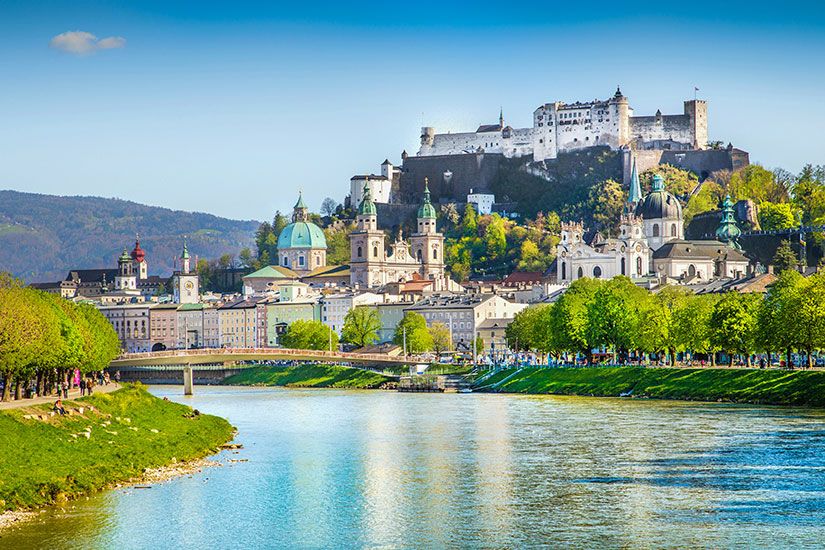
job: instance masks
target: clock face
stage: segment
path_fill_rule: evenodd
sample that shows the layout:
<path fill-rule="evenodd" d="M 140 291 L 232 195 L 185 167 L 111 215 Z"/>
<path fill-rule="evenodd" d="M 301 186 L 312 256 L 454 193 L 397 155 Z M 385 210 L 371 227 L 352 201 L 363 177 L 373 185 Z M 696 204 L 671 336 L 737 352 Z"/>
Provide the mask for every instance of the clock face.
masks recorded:
<path fill-rule="evenodd" d="M 189 281 L 187 281 L 184 286 L 187 290 L 191 290 L 195 287 L 194 286 L 193 282 Z"/>

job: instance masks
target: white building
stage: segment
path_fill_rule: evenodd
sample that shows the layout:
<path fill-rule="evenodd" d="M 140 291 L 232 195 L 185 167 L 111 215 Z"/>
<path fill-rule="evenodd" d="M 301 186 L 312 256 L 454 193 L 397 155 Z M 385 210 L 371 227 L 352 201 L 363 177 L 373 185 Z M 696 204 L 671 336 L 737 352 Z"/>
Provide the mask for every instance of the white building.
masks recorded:
<path fill-rule="evenodd" d="M 472 295 L 435 295 L 422 299 L 405 310 L 421 314 L 431 327 L 433 323 L 440 322 L 447 326 L 451 333 L 453 349 L 462 350 L 471 350 L 472 342 L 479 328 L 484 321 L 490 319 L 513 319 L 517 313 L 526 308 L 527 304 L 513 303 L 495 294 L 474 294 Z"/>
<path fill-rule="evenodd" d="M 559 153 L 588 147 L 605 145 L 615 149 L 632 144 L 639 149 L 703 149 L 707 147 L 707 103 L 702 100 L 685 100 L 683 114 L 663 116 L 659 110 L 654 116 L 634 116 L 626 97 L 618 89 L 611 99 L 567 104 L 557 101 L 539 106 L 533 113 L 533 124 L 531 128 L 514 129 L 504 124 L 503 115 L 497 124 L 480 126 L 475 132 L 436 134 L 433 127 L 422 127 L 420 155 L 451 155 L 482 152 L 499 153 L 509 158 L 532 155 L 535 162 L 556 158 Z"/>
<path fill-rule="evenodd" d="M 340 336 L 347 313 L 354 307 L 379 304 L 383 302 L 383 296 L 372 292 L 364 292 L 359 294 L 351 293 L 342 293 L 326 295 L 322 297 L 320 306 L 321 308 L 321 321 Z"/>
<path fill-rule="evenodd" d="M 356 175 L 351 178 L 350 183 L 350 203 L 355 209 L 363 200 L 365 187 L 369 189 L 370 195 L 374 203 L 386 204 L 391 202 L 391 197 L 393 182 L 397 180 L 400 174 L 400 169 L 385 159 L 381 166 L 381 175 L 374 174 Z"/>
<path fill-rule="evenodd" d="M 472 204 L 479 215 L 488 215 L 492 213 L 492 209 L 495 201 L 495 197 L 493 194 L 473 192 L 473 189 L 470 189 L 470 194 L 467 195 L 467 203 Z"/>
<path fill-rule="evenodd" d="M 127 352 L 142 352 L 151 351 L 150 304 L 126 304 L 103 306 L 97 308 L 111 323 L 121 342 L 122 348 Z"/>

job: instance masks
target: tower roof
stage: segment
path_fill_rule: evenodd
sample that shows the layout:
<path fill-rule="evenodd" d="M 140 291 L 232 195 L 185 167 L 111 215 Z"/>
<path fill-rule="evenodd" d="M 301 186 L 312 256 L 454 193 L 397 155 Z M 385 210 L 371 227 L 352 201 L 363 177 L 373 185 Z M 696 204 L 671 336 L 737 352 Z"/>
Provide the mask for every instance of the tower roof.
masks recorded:
<path fill-rule="evenodd" d="M 632 166 L 630 188 L 628 202 L 635 204 L 641 201 L 642 199 L 641 189 L 635 160 L 634 158 Z"/>
<path fill-rule="evenodd" d="M 656 174 L 653 179 L 653 186 L 652 190 L 636 207 L 635 214 L 645 219 L 681 219 L 682 215 L 682 208 L 677 198 L 669 192 L 665 190 L 664 181 L 660 175 Z"/>
<path fill-rule="evenodd" d="M 308 208 L 304 201 L 302 196 L 302 192 L 299 191 L 299 196 L 298 200 L 294 206 L 294 209 L 306 209 Z"/>
<path fill-rule="evenodd" d="M 130 262 L 132 258 L 126 248 L 124 248 L 122 253 L 119 258 L 119 263 L 124 262 Z"/>
<path fill-rule="evenodd" d="M 435 209 L 431 203 L 430 196 L 430 192 L 428 186 L 428 178 L 425 178 L 425 182 L 424 199 L 423 203 L 418 210 L 417 214 L 417 218 L 422 219 L 436 219 L 436 213 Z"/>
<path fill-rule="evenodd" d="M 368 183 L 368 177 L 363 189 L 363 197 L 358 209 L 358 214 L 362 216 L 376 216 L 377 212 L 375 204 L 371 196 L 371 190 Z"/>
<path fill-rule="evenodd" d="M 188 250 L 186 239 L 186 237 L 184 237 L 183 250 L 182 252 L 181 259 L 186 260 L 190 258 L 190 256 Z"/>
<path fill-rule="evenodd" d="M 138 234 L 136 236 L 135 246 L 131 253 L 131 258 L 135 261 L 140 263 L 144 261 L 145 257 L 145 253 L 140 246 L 140 238 Z"/>
<path fill-rule="evenodd" d="M 719 225 L 715 232 L 718 239 L 734 248 L 739 248 L 737 240 L 742 233 L 735 220 L 733 204 L 728 194 L 722 206 L 722 217 Z"/>

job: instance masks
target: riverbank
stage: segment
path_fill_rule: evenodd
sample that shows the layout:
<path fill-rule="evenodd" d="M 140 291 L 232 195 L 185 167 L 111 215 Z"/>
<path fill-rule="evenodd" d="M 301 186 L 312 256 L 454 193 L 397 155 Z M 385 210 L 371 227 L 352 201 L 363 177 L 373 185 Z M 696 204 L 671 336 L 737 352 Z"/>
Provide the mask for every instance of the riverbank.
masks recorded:
<path fill-rule="evenodd" d="M 820 371 L 707 368 L 658 368 L 615 367 L 611 368 L 544 368 L 506 369 L 480 381 L 474 390 L 515 393 L 647 398 L 700 401 L 716 401 L 759 404 L 825 407 L 825 372 Z"/>
<path fill-rule="evenodd" d="M 64 402 L 68 415 L 52 415 L 50 405 L 37 405 L 0 412 L 0 513 L 12 511 L 6 518 L 15 518 L 22 511 L 46 505 L 65 502 L 79 496 L 119 484 L 133 482 L 157 472 L 187 472 L 202 466 L 200 459 L 215 452 L 233 437 L 234 429 L 226 420 L 215 416 L 194 414 L 192 408 L 153 397 L 141 384 L 127 386 L 117 391 Z"/>
<path fill-rule="evenodd" d="M 229 377 L 223 381 L 223 385 L 254 386 L 276 386 L 314 388 L 371 389 L 387 388 L 393 386 L 398 381 L 394 378 L 375 372 L 346 367 L 329 365 L 301 365 L 292 367 L 258 367 L 246 369 L 239 373 Z"/>

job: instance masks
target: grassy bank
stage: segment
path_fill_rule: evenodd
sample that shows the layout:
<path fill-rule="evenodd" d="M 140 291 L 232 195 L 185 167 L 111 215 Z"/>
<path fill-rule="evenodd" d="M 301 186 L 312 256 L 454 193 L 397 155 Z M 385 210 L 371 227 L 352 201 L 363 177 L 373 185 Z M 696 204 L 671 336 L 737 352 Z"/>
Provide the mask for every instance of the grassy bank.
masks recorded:
<path fill-rule="evenodd" d="M 226 379 L 223 384 L 230 385 L 247 385 L 300 387 L 370 389 L 378 388 L 389 382 L 394 382 L 393 378 L 374 372 L 345 367 L 326 365 L 303 365 L 292 367 L 257 367 L 246 369 L 241 372 Z"/>
<path fill-rule="evenodd" d="M 663 399 L 738 402 L 745 403 L 825 407 L 825 371 L 791 371 L 744 369 L 637 368 L 629 367 L 611 368 L 563 368 L 504 370 L 482 381 L 477 389 L 516 393 L 608 396 L 618 396 L 629 393 L 633 396 Z"/>
<path fill-rule="evenodd" d="M 41 405 L 0 412 L 0 511 L 22 509 L 59 502 L 140 476 L 146 468 L 156 468 L 176 461 L 185 461 L 206 456 L 233 437 L 233 428 L 225 419 L 209 415 L 191 416 L 192 408 L 153 397 L 141 385 L 124 387 L 116 392 L 65 402 L 64 407 L 74 413 L 67 416 L 50 416 L 51 405 Z"/>

